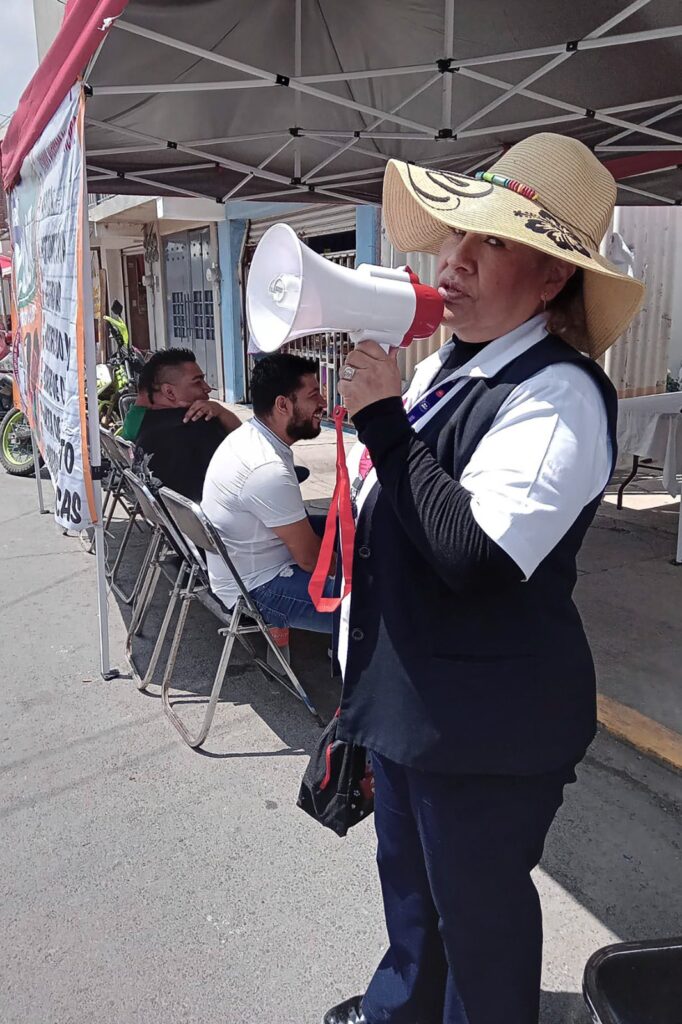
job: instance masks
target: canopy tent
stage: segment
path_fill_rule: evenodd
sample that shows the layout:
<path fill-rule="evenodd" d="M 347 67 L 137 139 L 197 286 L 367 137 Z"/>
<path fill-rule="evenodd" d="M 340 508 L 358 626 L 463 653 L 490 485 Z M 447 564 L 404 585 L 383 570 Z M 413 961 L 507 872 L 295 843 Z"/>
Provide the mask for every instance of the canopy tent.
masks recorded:
<path fill-rule="evenodd" d="M 46 130 L 81 75 L 89 95 L 84 146 L 90 192 L 209 197 L 222 204 L 232 199 L 372 203 L 379 201 L 385 163 L 392 156 L 466 173 L 487 167 L 507 146 L 543 128 L 573 135 L 592 147 L 619 181 L 619 203 L 679 204 L 682 194 L 682 95 L 677 95 L 682 49 L 677 0 L 572 0 L 486 0 L 355 0 L 114 0 L 68 0 L 61 30 L 23 95 L 0 147 L 3 186 L 9 190 L 19 183 L 25 158 L 40 141 L 49 164 L 57 147 Z M 100 483 L 96 483 L 95 525 L 102 676 L 110 677 Z M 96 404 L 89 404 L 90 462 L 99 469 L 99 439 Z M 95 348 L 91 330 L 84 342 L 89 393 L 95 393 Z M 83 274 L 83 323 L 92 324 L 90 281 Z"/>
<path fill-rule="evenodd" d="M 90 190 L 110 193 L 173 194 L 228 199 L 378 202 L 384 165 L 390 156 L 467 172 L 487 167 L 508 145 L 531 133 L 547 129 L 572 135 L 589 144 L 619 180 L 619 203 L 681 203 L 682 197 L 682 98 L 679 71 L 682 60 L 682 28 L 677 0 L 572 0 L 487 0 L 486 4 L 451 0 L 259 0 L 69 0 L 62 28 L 22 98 L 1 148 L 6 188 L 16 179 L 24 156 L 77 75 L 83 74 L 89 90 L 86 137 Z"/>

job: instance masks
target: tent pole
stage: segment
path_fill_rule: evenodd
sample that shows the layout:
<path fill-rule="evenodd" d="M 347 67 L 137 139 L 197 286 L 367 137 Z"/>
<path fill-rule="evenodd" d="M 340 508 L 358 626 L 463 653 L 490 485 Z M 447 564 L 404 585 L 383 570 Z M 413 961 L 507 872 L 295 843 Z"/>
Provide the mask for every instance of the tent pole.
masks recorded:
<path fill-rule="evenodd" d="M 294 77 L 300 78 L 302 71 L 302 0 L 295 0 L 295 13 L 294 52 Z M 301 146 L 299 138 L 296 137 L 294 151 L 294 177 L 301 179 Z M 294 96 L 295 128 L 301 128 L 301 93 L 297 91 Z"/>
<path fill-rule="evenodd" d="M 526 88 L 520 89 L 508 82 L 488 75 L 482 74 L 462 65 L 459 69 L 455 69 L 457 74 L 487 84 L 505 91 L 505 96 L 513 88 L 517 94 L 536 100 L 549 106 L 585 116 L 585 108 Z M 673 135 L 639 124 L 608 116 L 598 109 L 593 111 L 595 121 L 613 125 L 620 128 L 631 129 L 635 132 L 677 143 L 682 143 L 682 136 Z"/>
<path fill-rule="evenodd" d="M 465 168 L 461 173 L 468 175 L 472 175 L 477 170 L 486 164 L 489 164 L 498 159 L 504 152 L 504 148 L 502 147 L 494 151 L 487 154 L 483 159 L 479 156 L 476 160 Z"/>
<path fill-rule="evenodd" d="M 454 56 L 454 0 L 445 0 L 444 7 L 444 36 L 443 57 L 448 58 Z M 452 74 L 442 74 L 442 114 L 441 121 L 442 127 L 450 127 L 452 122 L 453 78 Z"/>
<path fill-rule="evenodd" d="M 273 85 L 279 85 L 277 74 L 221 55 L 214 52 L 125 21 L 117 21 L 113 27 L 198 57 L 205 60 L 251 75 Z M 406 127 L 436 133 L 437 127 L 424 125 L 378 109 L 314 87 L 293 78 L 287 80 L 288 87 L 327 102 L 372 116 L 391 120 Z"/>
<path fill-rule="evenodd" d="M 512 97 L 571 58 L 575 51 L 567 49 L 559 53 L 548 62 L 535 70 L 521 81 L 505 91 L 503 95 L 495 99 L 457 125 L 454 129 L 455 133 L 462 131 L 504 103 Z M 597 46 L 614 45 L 615 36 L 607 36 L 603 38 L 610 29 L 650 3 L 652 0 L 635 0 L 579 41 L 579 48 L 586 49 Z M 632 33 L 627 37 L 623 35 L 622 39 L 629 38 L 632 42 L 641 41 L 642 33 Z"/>
<path fill-rule="evenodd" d="M 87 408 L 89 455 L 90 466 L 100 474 L 102 465 L 100 438 L 99 409 L 97 399 L 96 366 L 96 346 L 94 334 L 94 309 L 91 274 L 87 190 L 86 152 L 84 143 L 82 155 L 83 167 L 81 201 L 81 272 L 83 303 L 83 332 L 86 393 L 89 397 Z M 102 515 L 102 496 L 101 481 L 93 472 L 94 512 L 94 533 L 97 580 L 97 595 L 100 659 L 100 674 L 105 681 L 119 676 L 119 671 L 111 667 L 110 661 L 108 615 L 108 598 L 105 559 L 105 542 Z"/>
<path fill-rule="evenodd" d="M 108 599 L 104 549 L 105 540 L 102 519 L 101 481 L 94 481 L 95 498 L 98 520 L 94 527 L 95 535 L 95 547 L 98 595 L 98 612 L 100 655 L 100 673 L 103 679 L 107 681 L 118 677 L 121 673 L 116 669 L 112 669 L 110 662 L 110 657 L 108 627 Z"/>
<path fill-rule="evenodd" d="M 671 205 L 676 205 L 676 200 L 672 198 L 659 195 L 646 190 L 640 189 L 633 186 L 626 185 L 621 181 L 617 179 L 616 183 L 619 189 L 637 195 Z"/>
<path fill-rule="evenodd" d="M 255 174 L 250 172 L 237 183 L 226 195 L 222 197 L 222 202 L 226 202 L 234 196 L 239 191 L 249 183 L 254 178 Z M 291 137 L 266 158 L 258 165 L 258 169 L 263 169 L 292 143 L 295 141 L 292 135 Z"/>
<path fill-rule="evenodd" d="M 308 183 L 310 178 L 351 148 L 355 148 L 356 152 L 374 156 L 376 158 L 381 158 L 381 154 L 362 149 L 357 145 L 358 139 L 354 138 L 340 147 L 336 153 L 327 157 L 308 171 L 303 180 Z M 396 113 L 414 99 L 433 85 L 441 77 L 439 73 L 432 76 L 406 97 L 393 109 L 392 113 Z M 384 122 L 385 118 L 379 118 L 370 124 L 367 129 L 369 131 L 374 130 Z M 335 145 L 331 140 L 322 138 L 321 141 L 331 145 Z M 301 134 L 308 135 L 307 131 Z M 387 160 L 388 156 L 383 158 Z"/>
<path fill-rule="evenodd" d="M 645 146 L 631 145 L 613 146 L 606 143 L 595 145 L 595 152 L 599 152 L 606 155 L 617 152 L 626 153 L 652 153 L 661 152 L 680 153 L 680 144 L 676 145 L 665 145 Z"/>
<path fill-rule="evenodd" d="M 168 191 L 182 195 L 200 199 L 213 198 L 207 194 L 200 193 L 190 190 L 174 186 L 166 182 L 162 183 L 157 182 L 138 174 L 126 172 L 124 176 L 128 180 L 137 182 L 155 187 L 161 187 Z M 98 174 L 102 174 L 104 178 L 117 178 L 117 174 L 97 165 L 89 164 L 85 167 L 87 171 L 94 170 Z"/>
<path fill-rule="evenodd" d="M 31 440 L 34 463 L 34 470 L 36 479 L 39 505 L 39 510 L 41 515 L 47 514 L 49 510 L 45 508 L 43 493 L 40 460 L 40 455 L 33 430 L 31 433 Z"/>
<path fill-rule="evenodd" d="M 634 0 L 631 4 L 621 10 L 597 30 L 577 41 L 579 50 L 606 48 L 664 39 L 669 40 L 682 35 L 682 24 L 628 33 L 599 36 L 598 32 L 605 33 L 635 12 L 648 5 L 653 0 Z M 112 26 L 117 30 L 127 32 L 198 57 L 203 60 L 236 70 L 274 84 L 277 77 L 274 72 L 250 65 L 124 20 L 119 20 Z M 311 83 L 324 83 L 420 73 L 425 73 L 434 68 L 434 63 L 378 69 L 365 69 L 328 74 L 302 76 L 289 82 L 291 87 L 340 105 L 351 106 L 366 113 L 381 114 L 358 104 L 349 103 L 340 97 L 310 87 Z M 546 56 L 565 54 L 568 40 L 559 43 L 526 49 L 460 58 L 456 64 L 460 68 Z"/>

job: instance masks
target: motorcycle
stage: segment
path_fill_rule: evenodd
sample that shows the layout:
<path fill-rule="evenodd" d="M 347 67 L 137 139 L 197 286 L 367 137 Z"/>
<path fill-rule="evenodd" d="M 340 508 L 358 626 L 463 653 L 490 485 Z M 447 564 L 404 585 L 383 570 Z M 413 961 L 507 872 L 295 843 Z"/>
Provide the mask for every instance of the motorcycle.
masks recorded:
<path fill-rule="evenodd" d="M 145 361 L 141 352 L 125 341 L 115 326 L 108 323 L 109 338 L 114 346 L 114 352 L 107 362 L 98 364 L 96 370 L 96 379 L 99 416 L 101 425 L 115 432 L 120 428 L 130 407 L 135 404 L 138 395 L 137 382 Z"/>
<path fill-rule="evenodd" d="M 21 477 L 30 476 L 34 470 L 34 462 L 30 428 L 22 412 L 14 406 L 13 393 L 13 369 L 11 352 L 0 361 L 0 462 L 8 474 Z"/>
<path fill-rule="evenodd" d="M 126 344 L 120 334 L 113 326 L 109 324 L 109 336 L 115 347 L 114 353 L 106 363 L 96 364 L 96 387 L 100 424 L 115 432 L 120 429 L 128 411 L 138 398 L 137 381 L 145 360 L 142 354 L 130 344 Z M 30 427 L 21 410 L 14 406 L 12 383 L 14 378 L 11 352 L 0 361 L 0 462 L 8 474 L 23 477 L 33 475 L 34 463 Z"/>

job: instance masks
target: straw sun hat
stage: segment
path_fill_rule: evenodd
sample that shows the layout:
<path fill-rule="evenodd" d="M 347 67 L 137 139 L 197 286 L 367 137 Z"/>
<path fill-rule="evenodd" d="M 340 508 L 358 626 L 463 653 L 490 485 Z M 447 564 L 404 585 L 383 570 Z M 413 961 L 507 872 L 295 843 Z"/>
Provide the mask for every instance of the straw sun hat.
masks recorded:
<path fill-rule="evenodd" d="M 452 228 L 494 235 L 527 245 L 583 269 L 583 292 L 587 338 L 581 348 L 596 359 L 622 334 L 643 303 L 644 283 L 624 274 L 599 253 L 599 244 L 609 226 L 617 192 L 613 177 L 583 143 L 562 135 L 540 132 L 514 145 L 482 175 L 476 177 L 425 168 L 394 160 L 388 162 L 383 187 L 383 210 L 388 233 L 394 245 L 402 252 L 419 251 L 437 253 Z"/>

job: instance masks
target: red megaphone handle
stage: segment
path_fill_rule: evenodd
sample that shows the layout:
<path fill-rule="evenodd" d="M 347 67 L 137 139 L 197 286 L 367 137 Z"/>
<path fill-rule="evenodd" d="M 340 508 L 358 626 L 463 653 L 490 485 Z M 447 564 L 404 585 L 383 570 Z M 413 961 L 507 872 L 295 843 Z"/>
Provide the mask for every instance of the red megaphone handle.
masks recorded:
<path fill-rule="evenodd" d="M 350 495 L 350 483 L 346 462 L 343 438 L 343 421 L 347 412 L 342 406 L 336 406 L 333 412 L 337 441 L 336 464 L 336 482 L 326 521 L 324 533 L 317 562 L 309 583 L 308 592 L 316 610 L 322 612 L 334 612 L 342 601 L 351 592 L 355 528 Z M 338 597 L 325 597 L 323 593 L 332 564 L 336 534 L 336 522 L 338 514 L 340 534 L 340 547 L 344 579 L 343 593 Z"/>

